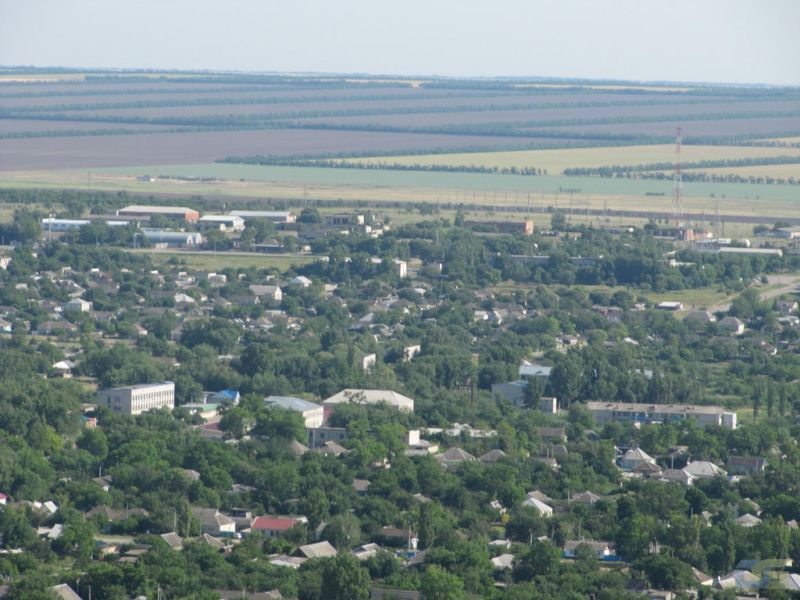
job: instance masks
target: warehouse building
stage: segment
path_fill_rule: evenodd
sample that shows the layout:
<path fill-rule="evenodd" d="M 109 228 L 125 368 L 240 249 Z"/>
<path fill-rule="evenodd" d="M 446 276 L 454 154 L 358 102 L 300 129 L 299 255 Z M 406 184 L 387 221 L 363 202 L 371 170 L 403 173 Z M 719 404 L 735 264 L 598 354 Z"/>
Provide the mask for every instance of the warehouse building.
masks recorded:
<path fill-rule="evenodd" d="M 194 247 L 202 245 L 204 240 L 202 234 L 195 232 L 187 232 L 153 229 L 144 229 L 143 227 L 142 232 L 146 239 L 152 244 L 157 247 Z"/>
<path fill-rule="evenodd" d="M 116 215 L 134 218 L 150 218 L 157 215 L 186 221 L 188 223 L 194 223 L 199 221 L 200 217 L 199 212 L 193 209 L 185 207 L 161 206 L 137 205 L 130 205 L 118 210 Z"/>
<path fill-rule="evenodd" d="M 175 382 L 165 381 L 160 383 L 134 385 L 103 390 L 97 392 L 97 399 L 98 405 L 105 406 L 117 413 L 131 415 L 138 415 L 146 411 L 163 408 L 174 409 L 175 389 Z"/>
<path fill-rule="evenodd" d="M 296 223 L 296 215 L 289 211 L 262 211 L 242 210 L 230 211 L 230 215 L 240 217 L 247 221 L 255 219 L 264 219 L 278 224 L 285 223 Z"/>
<path fill-rule="evenodd" d="M 245 222 L 243 218 L 235 215 L 205 215 L 199 219 L 199 224 L 204 228 L 218 230 L 224 232 L 242 232 L 245 228 Z"/>

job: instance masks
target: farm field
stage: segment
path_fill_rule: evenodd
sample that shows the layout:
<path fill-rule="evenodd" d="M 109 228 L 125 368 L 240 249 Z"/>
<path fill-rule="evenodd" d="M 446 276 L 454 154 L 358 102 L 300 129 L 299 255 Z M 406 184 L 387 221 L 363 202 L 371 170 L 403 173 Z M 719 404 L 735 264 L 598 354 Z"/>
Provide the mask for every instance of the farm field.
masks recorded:
<path fill-rule="evenodd" d="M 173 194 L 230 197 L 341 200 L 345 202 L 431 203 L 517 207 L 527 212 L 530 194 L 530 210 L 534 215 L 553 207 L 570 212 L 570 188 L 573 212 L 578 214 L 587 208 L 598 210 L 604 208 L 643 211 L 670 212 L 672 182 L 556 176 L 507 176 L 491 174 L 422 172 L 217 164 L 165 165 L 96 169 L 91 171 L 88 183 L 91 189 L 122 190 L 147 194 Z M 797 216 L 797 187 L 788 185 L 713 183 L 688 183 L 684 185 L 684 207 L 686 214 L 695 218 L 713 214 L 718 207 L 721 214 Z M 87 171 L 83 170 L 0 172 L 0 186 L 7 187 L 87 189 Z M 211 178 L 208 182 L 167 179 L 144 183 L 136 179 L 144 173 L 156 176 Z M 647 196 L 648 192 L 663 194 L 659 196 Z"/>
<path fill-rule="evenodd" d="M 0 170 L 39 170 L 165 164 L 205 163 L 233 155 L 271 155 L 286 156 L 348 152 L 374 153 L 390 148 L 397 151 L 425 148 L 429 150 L 476 147 L 491 148 L 525 147 L 537 140 L 496 136 L 470 136 L 435 134 L 399 133 L 294 129 L 269 129 L 263 130 L 165 133 L 106 136 L 90 136 L 47 138 L 24 138 L 0 140 Z"/>
<path fill-rule="evenodd" d="M 675 144 L 648 145 L 599 147 L 572 149 L 556 149 L 478 153 L 440 154 L 372 157 L 341 160 L 346 163 L 420 165 L 475 166 L 494 168 L 531 168 L 544 169 L 550 174 L 561 174 L 565 168 L 585 167 L 589 168 L 613 165 L 631 165 L 675 161 Z M 747 147 L 737 146 L 683 145 L 680 157 L 684 163 L 708 160 L 775 157 L 780 156 L 800 156 L 800 148 Z M 797 170 L 797 165 L 780 165 L 793 167 Z"/>
<path fill-rule="evenodd" d="M 748 88 L 559 82 L 364 78 L 204 73 L 34 73 L 27 80 L 21 72 L 0 81 L 0 185 L 7 187 L 124 190 L 142 193 L 353 202 L 458 204 L 534 210 L 633 210 L 632 219 L 671 212 L 670 181 L 563 177 L 564 168 L 667 162 L 673 162 L 675 126 L 683 126 L 683 162 L 800 155 L 800 148 L 744 147 L 736 144 L 745 139 L 789 139 L 800 134 L 800 90 L 789 88 Z M 744 216 L 796 216 L 797 188 L 789 185 L 686 182 L 684 208 L 690 219 L 714 213 Z M 312 168 L 290 165 L 295 158 L 329 158 L 365 161 L 545 169 L 547 176 Z M 718 173 L 790 178 L 797 171 L 796 164 L 721 168 Z M 151 182 L 136 181 L 144 175 L 172 177 Z M 218 164 L 219 160 L 233 157 L 250 164 Z"/>

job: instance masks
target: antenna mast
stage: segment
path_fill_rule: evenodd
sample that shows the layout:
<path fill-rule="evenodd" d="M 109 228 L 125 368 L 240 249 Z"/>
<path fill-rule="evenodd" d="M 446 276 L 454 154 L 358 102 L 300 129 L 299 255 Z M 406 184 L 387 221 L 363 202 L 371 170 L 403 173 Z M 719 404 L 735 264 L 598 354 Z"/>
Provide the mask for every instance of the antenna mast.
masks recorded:
<path fill-rule="evenodd" d="M 680 157 L 682 138 L 681 139 L 682 127 L 678 126 L 676 130 L 675 152 L 676 156 L 675 166 L 673 178 L 673 192 L 672 213 L 674 225 L 678 231 L 683 227 L 682 203 L 682 186 L 681 163 Z"/>

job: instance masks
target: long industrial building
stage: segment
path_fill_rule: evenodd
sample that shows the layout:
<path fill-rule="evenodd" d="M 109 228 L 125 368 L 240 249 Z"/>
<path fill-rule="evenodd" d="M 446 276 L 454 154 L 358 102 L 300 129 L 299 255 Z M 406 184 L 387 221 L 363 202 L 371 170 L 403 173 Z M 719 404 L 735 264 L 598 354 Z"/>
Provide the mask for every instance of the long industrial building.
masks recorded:
<path fill-rule="evenodd" d="M 276 223 L 296 223 L 296 216 L 293 212 L 287 211 L 268 211 L 246 210 L 235 210 L 230 212 L 230 215 L 240 217 L 247 221 L 255 219 L 264 219 Z"/>
<path fill-rule="evenodd" d="M 103 405 L 120 414 L 137 415 L 150 410 L 165 408 L 174 409 L 175 389 L 175 382 L 166 381 L 158 383 L 134 385 L 103 390 L 97 392 L 97 399 L 98 405 Z"/>
<path fill-rule="evenodd" d="M 163 206 L 137 205 L 130 205 L 118 210 L 116 215 L 134 218 L 150 218 L 157 215 L 183 220 L 188 223 L 192 223 L 197 222 L 200 218 L 200 213 L 196 210 L 185 207 Z"/>
<path fill-rule="evenodd" d="M 728 412 L 718 406 L 705 406 L 670 404 L 644 404 L 613 402 L 595 402 L 586 403 L 598 427 L 610 421 L 641 423 L 664 423 L 694 418 L 700 426 L 716 425 L 735 430 L 737 426 L 737 416 L 735 412 Z"/>

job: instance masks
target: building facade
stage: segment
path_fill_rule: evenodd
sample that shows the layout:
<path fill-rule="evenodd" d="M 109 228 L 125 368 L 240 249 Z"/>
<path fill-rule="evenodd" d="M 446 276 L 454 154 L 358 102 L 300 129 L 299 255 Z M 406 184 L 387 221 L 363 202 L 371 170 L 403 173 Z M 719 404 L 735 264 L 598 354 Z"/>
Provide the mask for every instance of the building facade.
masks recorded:
<path fill-rule="evenodd" d="M 668 404 L 643 404 L 612 402 L 588 402 L 587 406 L 598 427 L 610 421 L 645 423 L 662 423 L 694 418 L 700 426 L 714 425 L 732 429 L 737 428 L 737 417 L 735 412 L 727 412 L 720 406 L 703 406 Z"/>
<path fill-rule="evenodd" d="M 98 405 L 106 406 L 113 411 L 122 414 L 137 415 L 150 410 L 156 410 L 162 408 L 174 409 L 175 389 L 175 382 L 166 381 L 158 383 L 134 385 L 103 390 L 97 392 L 97 399 Z"/>

